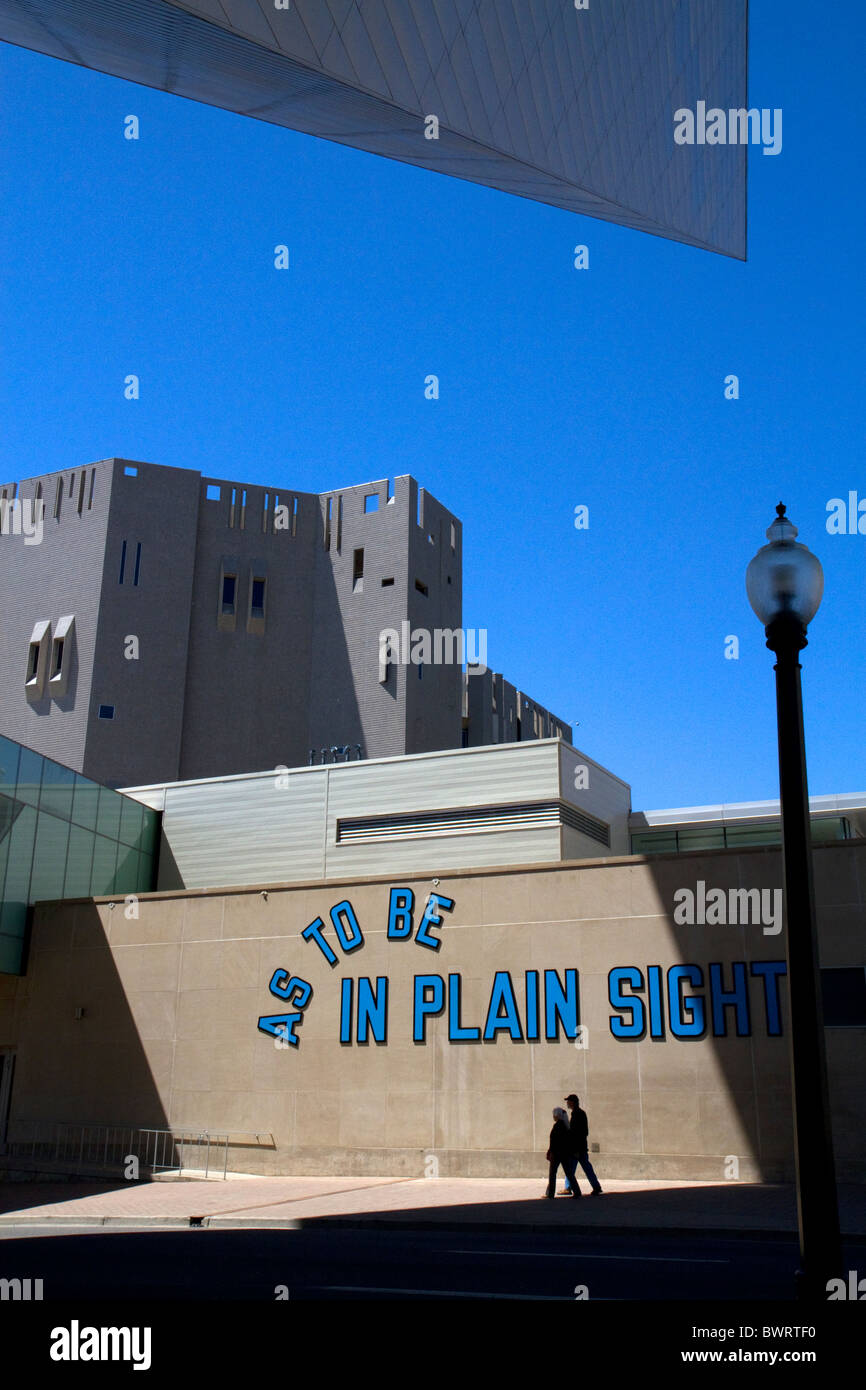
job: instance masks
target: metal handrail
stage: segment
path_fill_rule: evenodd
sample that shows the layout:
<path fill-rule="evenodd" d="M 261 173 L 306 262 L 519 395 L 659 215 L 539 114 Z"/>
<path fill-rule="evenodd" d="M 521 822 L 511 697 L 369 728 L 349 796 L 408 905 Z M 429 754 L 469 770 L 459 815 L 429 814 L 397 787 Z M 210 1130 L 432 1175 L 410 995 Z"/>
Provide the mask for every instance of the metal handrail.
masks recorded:
<path fill-rule="evenodd" d="M 195 1126 L 174 1126 L 165 1129 L 131 1126 L 28 1122 L 17 1122 L 16 1129 L 30 1129 L 32 1138 L 7 1138 L 5 1154 L 15 1156 L 31 1158 L 72 1165 L 74 1170 L 100 1168 L 106 1170 L 124 1169 L 132 1157 L 138 1161 L 139 1169 L 152 1173 L 202 1171 L 201 1159 L 205 1178 L 210 1177 L 212 1160 L 222 1151 L 222 1177 L 226 1178 L 229 1147 L 233 1139 L 254 1139 L 257 1145 L 266 1140 L 273 1146 L 273 1135 L 265 1132 L 245 1132 L 226 1129 L 217 1133 Z M 200 1164 L 190 1162 L 190 1151 Z"/>

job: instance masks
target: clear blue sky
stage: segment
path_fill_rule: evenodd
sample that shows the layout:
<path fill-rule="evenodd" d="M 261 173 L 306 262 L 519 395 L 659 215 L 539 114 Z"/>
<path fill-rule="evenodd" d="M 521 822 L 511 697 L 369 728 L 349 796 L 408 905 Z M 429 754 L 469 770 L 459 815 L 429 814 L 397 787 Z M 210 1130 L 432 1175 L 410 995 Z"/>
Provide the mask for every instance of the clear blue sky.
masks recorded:
<path fill-rule="evenodd" d="M 749 261 L 745 264 L 367 155 L 0 44 L 0 476 L 8 481 L 117 454 L 219 476 L 317 492 L 410 471 L 464 522 L 464 625 L 489 630 L 489 664 L 577 727 L 575 743 L 631 783 L 636 809 L 777 796 L 773 659 L 745 596 L 743 574 L 781 498 L 825 568 L 825 595 L 803 662 L 811 792 L 865 790 L 866 536 L 828 536 L 826 502 L 855 488 L 865 498 L 863 88 L 866 7 L 856 0 L 820 7 L 811 0 L 752 0 L 750 38 L 750 104 L 784 109 L 784 147 L 777 157 L 749 154 Z M 590 271 L 573 269 L 574 244 L 589 244 Z M 140 375 L 141 400 L 123 399 L 125 374 Z M 291 270 L 273 269 L 275 244 L 290 246 Z M 738 373 L 741 399 L 724 400 L 723 378 Z M 123 118 L 139 115 L 141 139 L 123 139 Z M 573 529 L 576 504 L 590 506 L 589 531 Z M 424 400 L 426 374 L 440 376 L 440 400 Z M 740 660 L 723 659 L 727 635 L 739 636 Z"/>

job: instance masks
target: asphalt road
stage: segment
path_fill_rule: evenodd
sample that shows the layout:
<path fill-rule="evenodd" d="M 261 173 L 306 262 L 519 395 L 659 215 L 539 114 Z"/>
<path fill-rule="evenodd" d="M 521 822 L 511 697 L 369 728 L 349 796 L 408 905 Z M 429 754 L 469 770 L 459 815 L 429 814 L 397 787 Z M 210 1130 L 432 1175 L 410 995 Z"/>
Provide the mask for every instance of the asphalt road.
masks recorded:
<path fill-rule="evenodd" d="M 257 1302 L 323 1300 L 510 1300 L 521 1301 L 676 1300 L 735 1301 L 793 1300 L 797 1247 L 793 1239 L 669 1234 L 476 1232 L 467 1230 L 336 1228 L 322 1225 L 293 1230 L 255 1229 L 111 1229 L 10 1226 L 0 1230 L 0 1278 L 42 1278 L 43 1300 L 224 1300 Z M 866 1273 L 866 1241 L 848 1242 L 849 1267 Z"/>

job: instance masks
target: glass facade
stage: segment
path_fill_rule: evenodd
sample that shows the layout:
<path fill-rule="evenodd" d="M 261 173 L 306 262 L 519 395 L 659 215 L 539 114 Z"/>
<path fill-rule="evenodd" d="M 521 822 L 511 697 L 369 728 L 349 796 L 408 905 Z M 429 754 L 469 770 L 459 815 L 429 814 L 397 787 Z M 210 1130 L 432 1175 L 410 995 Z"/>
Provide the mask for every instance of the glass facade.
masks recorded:
<path fill-rule="evenodd" d="M 21 973 L 28 907 L 36 901 L 145 892 L 153 888 L 159 821 L 158 813 L 6 738 L 0 737 L 0 973 Z"/>
<path fill-rule="evenodd" d="M 698 826 L 679 829 L 668 827 L 631 833 L 631 852 L 635 854 L 674 853 L 695 850 L 711 850 L 752 846 L 781 846 L 781 823 L 776 821 L 757 824 Z M 850 822 L 844 817 L 813 817 L 811 823 L 812 843 L 821 843 L 851 838 Z"/>

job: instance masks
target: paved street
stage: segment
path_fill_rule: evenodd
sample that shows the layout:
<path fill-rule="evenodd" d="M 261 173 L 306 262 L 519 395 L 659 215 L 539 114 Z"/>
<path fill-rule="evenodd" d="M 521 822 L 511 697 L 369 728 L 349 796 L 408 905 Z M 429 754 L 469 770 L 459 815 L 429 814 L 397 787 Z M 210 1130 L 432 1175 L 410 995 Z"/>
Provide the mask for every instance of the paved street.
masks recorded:
<path fill-rule="evenodd" d="M 153 1223 L 263 1226 L 318 1222 L 336 1222 L 477 1227 L 482 1229 L 622 1231 L 653 1230 L 796 1232 L 794 1188 L 781 1185 L 631 1181 L 606 1180 L 603 1198 L 583 1197 L 580 1204 L 561 1198 L 543 1201 L 544 1179 L 425 1179 L 374 1177 L 265 1177 L 236 1175 L 225 1181 L 164 1181 L 144 1183 L 7 1183 L 0 1187 L 0 1226 L 28 1222 L 149 1225 Z M 844 1231 L 866 1236 L 866 1187 L 850 1185 L 839 1188 Z"/>
<path fill-rule="evenodd" d="M 151 1229 L 146 1231 L 6 1226 L 0 1238 L 0 1271 L 5 1278 L 42 1278 L 44 1300 L 230 1300 L 272 1302 L 276 1300 L 441 1299 L 705 1301 L 793 1299 L 797 1244 L 786 1238 L 678 1236 L 646 1232 L 636 1235 L 556 1231 L 544 1233 L 486 1232 L 460 1230 L 306 1227 L 302 1229 Z M 866 1240 L 849 1246 L 857 1268 L 866 1269 Z"/>

